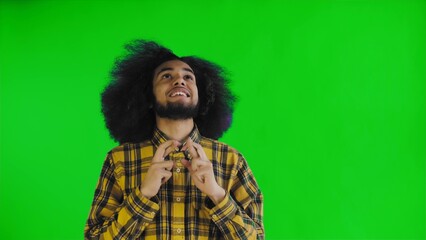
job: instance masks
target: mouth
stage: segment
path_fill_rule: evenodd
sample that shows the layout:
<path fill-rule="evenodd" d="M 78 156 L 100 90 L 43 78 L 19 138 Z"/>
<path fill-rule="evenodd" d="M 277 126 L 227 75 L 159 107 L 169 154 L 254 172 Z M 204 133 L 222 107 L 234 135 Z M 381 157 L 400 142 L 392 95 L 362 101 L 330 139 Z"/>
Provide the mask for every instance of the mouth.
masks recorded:
<path fill-rule="evenodd" d="M 190 93 L 189 92 L 186 88 L 178 87 L 177 88 L 173 88 L 168 94 L 169 97 L 190 97 Z"/>

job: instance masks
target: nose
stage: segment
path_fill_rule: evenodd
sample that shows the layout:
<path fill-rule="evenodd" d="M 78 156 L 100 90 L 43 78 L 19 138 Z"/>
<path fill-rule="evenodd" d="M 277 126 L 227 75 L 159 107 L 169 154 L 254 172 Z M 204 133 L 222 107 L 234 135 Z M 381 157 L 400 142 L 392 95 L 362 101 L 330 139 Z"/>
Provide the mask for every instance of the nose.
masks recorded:
<path fill-rule="evenodd" d="M 174 87 L 175 86 L 181 85 L 184 86 L 186 85 L 185 80 L 184 80 L 182 75 L 178 75 L 173 83 Z"/>

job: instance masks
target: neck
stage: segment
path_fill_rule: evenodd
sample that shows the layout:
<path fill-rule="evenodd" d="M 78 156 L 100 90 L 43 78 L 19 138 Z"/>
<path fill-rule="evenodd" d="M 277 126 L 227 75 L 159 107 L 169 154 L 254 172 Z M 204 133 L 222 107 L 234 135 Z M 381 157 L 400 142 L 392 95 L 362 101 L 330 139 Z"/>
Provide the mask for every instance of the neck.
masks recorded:
<path fill-rule="evenodd" d="M 194 127 L 194 122 L 192 118 L 183 120 L 174 120 L 165 118 L 161 118 L 157 116 L 156 117 L 156 122 L 157 128 L 167 135 L 167 136 L 173 140 L 183 141 L 187 138 Z"/>

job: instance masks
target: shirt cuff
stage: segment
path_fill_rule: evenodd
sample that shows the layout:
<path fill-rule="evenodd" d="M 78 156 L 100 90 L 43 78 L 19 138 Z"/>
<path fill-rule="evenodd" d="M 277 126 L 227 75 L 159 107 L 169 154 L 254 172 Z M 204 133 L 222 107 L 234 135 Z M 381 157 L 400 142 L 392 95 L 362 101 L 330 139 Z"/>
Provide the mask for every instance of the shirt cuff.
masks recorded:
<path fill-rule="evenodd" d="M 222 225 L 224 224 L 235 216 L 236 212 L 238 209 L 236 204 L 232 197 L 227 193 L 222 201 L 220 202 L 214 207 L 209 210 L 210 215 L 212 218 L 213 222 L 217 225 Z"/>
<path fill-rule="evenodd" d="M 156 202 L 157 195 L 153 197 L 152 200 L 145 197 L 141 194 L 139 187 L 136 187 L 134 191 L 128 196 L 127 201 L 126 207 L 131 214 L 132 215 L 133 215 L 134 220 L 143 220 L 141 221 L 151 223 L 154 218 L 156 214 L 160 208 L 158 198 Z"/>

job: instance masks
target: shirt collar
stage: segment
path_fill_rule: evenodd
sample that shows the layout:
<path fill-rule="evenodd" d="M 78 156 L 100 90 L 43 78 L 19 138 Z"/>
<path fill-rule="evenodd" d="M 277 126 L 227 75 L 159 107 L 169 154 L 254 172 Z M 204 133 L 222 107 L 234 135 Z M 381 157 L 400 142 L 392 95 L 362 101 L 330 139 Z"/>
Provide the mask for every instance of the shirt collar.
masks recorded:
<path fill-rule="evenodd" d="M 157 147 L 163 143 L 171 139 L 169 138 L 166 134 L 156 127 L 155 127 L 152 139 L 151 140 L 153 144 Z M 198 143 L 199 143 L 202 137 L 198 130 L 197 126 L 194 123 L 194 127 L 190 133 L 189 136 L 191 138 L 193 142 Z"/>

